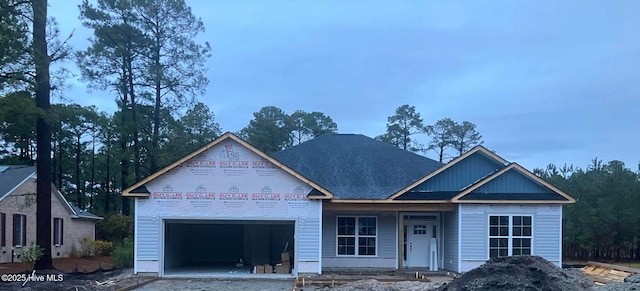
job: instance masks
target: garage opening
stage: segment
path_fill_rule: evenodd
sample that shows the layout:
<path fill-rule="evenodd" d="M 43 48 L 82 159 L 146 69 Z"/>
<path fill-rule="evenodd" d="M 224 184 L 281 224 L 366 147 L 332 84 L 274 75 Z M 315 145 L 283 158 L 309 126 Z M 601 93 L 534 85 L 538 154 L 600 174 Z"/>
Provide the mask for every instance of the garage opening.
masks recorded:
<path fill-rule="evenodd" d="M 165 220 L 164 275 L 223 275 L 227 276 L 244 275 L 255 273 L 270 273 L 287 274 L 291 272 L 293 255 L 295 221 L 252 221 L 236 220 L 232 221 L 212 220 Z"/>

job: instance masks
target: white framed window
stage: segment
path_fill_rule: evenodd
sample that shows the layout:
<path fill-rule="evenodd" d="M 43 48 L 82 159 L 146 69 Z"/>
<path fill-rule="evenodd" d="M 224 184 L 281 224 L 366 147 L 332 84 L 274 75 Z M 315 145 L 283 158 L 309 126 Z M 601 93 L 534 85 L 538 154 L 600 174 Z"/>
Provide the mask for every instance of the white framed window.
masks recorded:
<path fill-rule="evenodd" d="M 55 246 L 59 246 L 63 244 L 63 236 L 64 230 L 63 232 L 64 227 L 62 218 L 54 218 L 53 221 L 53 243 Z"/>
<path fill-rule="evenodd" d="M 377 217 L 341 217 L 337 217 L 337 255 L 344 256 L 376 256 L 377 242 Z"/>
<path fill-rule="evenodd" d="M 512 215 L 491 215 L 489 218 L 489 258 L 501 257 L 517 255 L 528 255 L 532 254 L 532 216 Z"/>
<path fill-rule="evenodd" d="M 18 214 L 14 214 L 13 217 L 13 245 L 17 247 L 27 246 L 26 245 L 26 234 L 27 230 L 26 219 L 26 215 Z"/>

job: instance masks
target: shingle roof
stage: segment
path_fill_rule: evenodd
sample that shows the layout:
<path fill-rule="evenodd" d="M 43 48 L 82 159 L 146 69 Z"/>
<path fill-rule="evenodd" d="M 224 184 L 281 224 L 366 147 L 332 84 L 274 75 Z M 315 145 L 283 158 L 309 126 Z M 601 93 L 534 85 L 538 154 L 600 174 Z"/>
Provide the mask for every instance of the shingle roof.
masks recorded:
<path fill-rule="evenodd" d="M 36 166 L 16 165 L 0 165 L 1 168 L 5 169 L 4 171 L 0 171 L 0 199 L 4 198 L 9 192 L 21 183 L 27 179 L 30 175 L 34 174 L 36 170 Z"/>
<path fill-rule="evenodd" d="M 79 218 L 85 218 L 89 219 L 102 220 L 103 218 L 87 211 L 82 210 L 79 208 L 75 206 L 72 206 L 73 209 L 76 214 Z"/>
<path fill-rule="evenodd" d="M 396 192 L 442 166 L 439 162 L 411 152 L 400 149 L 387 143 L 375 140 L 360 134 L 326 134 L 291 148 L 271 155 L 276 159 L 287 166 L 333 193 L 335 199 L 385 199 Z"/>

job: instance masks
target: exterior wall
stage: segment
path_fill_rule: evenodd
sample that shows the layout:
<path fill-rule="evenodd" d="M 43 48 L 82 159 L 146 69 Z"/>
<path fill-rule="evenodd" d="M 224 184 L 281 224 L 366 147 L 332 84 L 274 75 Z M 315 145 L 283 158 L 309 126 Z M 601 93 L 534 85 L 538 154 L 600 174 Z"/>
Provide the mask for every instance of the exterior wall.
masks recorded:
<path fill-rule="evenodd" d="M 460 161 L 447 169 L 419 185 L 412 190 L 416 191 L 458 191 L 499 169 L 505 168 L 504 166 L 480 153 L 476 153 Z"/>
<path fill-rule="evenodd" d="M 26 215 L 27 227 L 27 246 L 36 241 L 36 206 L 35 202 L 36 196 L 36 180 L 31 178 L 17 188 L 7 197 L 0 201 L 0 213 L 5 213 L 6 217 L 5 231 L 6 245 L 0 248 L 0 262 L 11 262 L 13 253 L 13 260 L 18 262 L 17 254 L 23 251 L 25 247 L 13 247 L 13 214 L 21 214 Z M 80 242 L 81 238 L 86 237 L 95 238 L 95 221 L 86 219 L 71 218 L 71 214 L 57 194 L 52 194 L 52 218 L 62 218 L 64 233 L 63 244 L 59 246 L 52 246 L 52 258 L 68 257 L 80 251 Z M 53 219 L 52 220 L 52 232 L 53 230 Z"/>
<path fill-rule="evenodd" d="M 454 211 L 443 212 L 443 225 L 442 229 L 444 233 L 444 242 L 443 247 L 444 251 L 442 268 L 451 271 L 455 272 L 459 272 L 458 267 L 458 243 L 459 239 L 458 222 L 459 222 L 458 215 L 458 211 L 457 209 Z"/>
<path fill-rule="evenodd" d="M 163 277 L 164 231 L 164 222 L 169 219 L 212 220 L 283 220 L 295 222 L 295 237 L 293 269 L 295 273 L 320 273 L 320 244 L 322 217 L 321 201 L 307 199 L 306 194 L 312 190 L 310 186 L 290 175 L 234 141 L 224 141 L 144 185 L 151 193 L 150 198 L 135 198 L 135 220 L 134 273 L 157 273 Z"/>
<path fill-rule="evenodd" d="M 396 212 L 332 212 L 324 213 L 322 220 L 323 221 L 322 252 L 322 266 L 323 270 L 358 268 L 374 268 L 397 269 L 398 260 L 397 257 L 398 252 L 397 247 L 397 216 Z M 364 216 L 377 217 L 377 223 L 376 256 L 365 256 L 361 257 L 351 256 L 337 256 L 337 232 L 336 225 L 338 216 Z"/>
<path fill-rule="evenodd" d="M 551 193 L 550 190 L 533 181 L 527 177 L 513 169 L 511 169 L 488 183 L 481 186 L 472 192 L 489 193 Z"/>
<path fill-rule="evenodd" d="M 473 204 L 462 204 L 460 208 L 461 230 L 460 228 L 461 242 L 460 256 L 461 272 L 465 272 L 479 266 L 489 259 L 488 248 L 489 237 L 488 232 L 488 221 L 490 215 L 532 215 L 532 255 L 538 255 L 559 266 L 562 264 L 561 250 L 562 238 L 562 205 L 495 205 Z"/>

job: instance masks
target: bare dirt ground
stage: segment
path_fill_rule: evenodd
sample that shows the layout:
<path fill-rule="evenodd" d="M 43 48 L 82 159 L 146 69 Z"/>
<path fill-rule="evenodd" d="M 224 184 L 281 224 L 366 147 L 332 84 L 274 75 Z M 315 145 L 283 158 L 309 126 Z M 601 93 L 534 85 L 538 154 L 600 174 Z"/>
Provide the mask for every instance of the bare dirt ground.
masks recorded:
<path fill-rule="evenodd" d="M 118 290 L 144 282 L 153 278 L 134 275 L 132 269 L 115 269 L 109 257 L 92 257 L 88 258 L 70 258 L 54 259 L 53 263 L 56 270 L 52 270 L 35 273 L 39 276 L 54 275 L 61 275 L 54 278 L 62 280 L 40 282 L 32 281 L 28 282 L 22 287 L 23 281 L 13 282 L 6 282 L 7 278 L 15 281 L 15 277 L 2 277 L 6 280 L 0 283 L 0 290 L 104 290 L 108 291 L 113 290 Z M 28 267 L 22 263 L 6 263 L 0 265 L 0 274 L 20 274 L 31 275 L 33 272 L 26 271 Z"/>
<path fill-rule="evenodd" d="M 284 290 L 289 291 L 293 290 L 294 279 L 161 279 L 132 290 L 146 290 L 169 291 L 179 290 L 190 291 L 213 290 L 236 291 L 277 291 Z"/>

